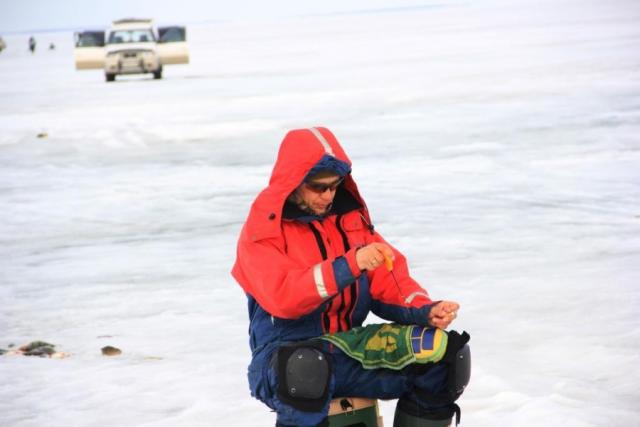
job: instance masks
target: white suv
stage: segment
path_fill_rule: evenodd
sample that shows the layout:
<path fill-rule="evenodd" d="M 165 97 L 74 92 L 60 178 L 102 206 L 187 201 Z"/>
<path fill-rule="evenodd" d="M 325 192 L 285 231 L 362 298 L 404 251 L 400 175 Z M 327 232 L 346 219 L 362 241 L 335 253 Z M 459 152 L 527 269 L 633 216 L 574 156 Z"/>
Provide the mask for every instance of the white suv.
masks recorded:
<path fill-rule="evenodd" d="M 117 75 L 152 73 L 155 79 L 162 79 L 163 65 L 189 63 L 188 49 L 186 45 L 186 32 L 184 27 L 178 27 L 174 26 L 155 29 L 151 20 L 145 19 L 122 19 L 114 22 L 108 32 L 100 31 L 84 31 L 76 34 L 75 63 L 77 69 L 93 69 L 100 68 L 104 69 L 105 79 L 109 82 L 114 81 Z"/>

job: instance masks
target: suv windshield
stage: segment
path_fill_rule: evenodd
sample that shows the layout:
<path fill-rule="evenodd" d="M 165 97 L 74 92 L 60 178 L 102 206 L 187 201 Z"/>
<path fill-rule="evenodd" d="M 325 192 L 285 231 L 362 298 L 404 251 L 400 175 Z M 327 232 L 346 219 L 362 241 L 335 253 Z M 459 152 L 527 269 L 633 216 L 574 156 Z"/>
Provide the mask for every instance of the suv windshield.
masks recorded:
<path fill-rule="evenodd" d="M 114 31 L 110 33 L 108 43 L 111 44 L 132 43 L 147 42 L 152 42 L 156 40 L 151 30 L 141 29 L 143 30 L 120 30 Z"/>

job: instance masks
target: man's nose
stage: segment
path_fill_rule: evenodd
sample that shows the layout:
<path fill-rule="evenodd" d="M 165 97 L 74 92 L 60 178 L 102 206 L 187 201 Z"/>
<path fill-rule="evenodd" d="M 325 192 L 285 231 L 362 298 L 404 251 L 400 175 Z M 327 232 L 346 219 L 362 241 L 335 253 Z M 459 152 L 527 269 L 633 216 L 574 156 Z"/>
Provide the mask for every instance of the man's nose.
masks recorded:
<path fill-rule="evenodd" d="M 332 200 L 335 195 L 335 190 L 328 189 L 322 193 L 321 194 L 321 198 L 324 200 Z"/>

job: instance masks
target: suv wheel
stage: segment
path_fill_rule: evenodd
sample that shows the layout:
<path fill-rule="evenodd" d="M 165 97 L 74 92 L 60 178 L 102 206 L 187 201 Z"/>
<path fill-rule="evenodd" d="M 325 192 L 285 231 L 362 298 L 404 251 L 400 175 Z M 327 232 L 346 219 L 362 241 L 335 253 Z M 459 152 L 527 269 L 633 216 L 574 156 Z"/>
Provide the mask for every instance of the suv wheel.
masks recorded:
<path fill-rule="evenodd" d="M 115 81 L 115 79 L 116 75 L 114 74 L 109 73 L 105 73 L 105 78 L 106 82 L 111 82 Z"/>
<path fill-rule="evenodd" d="M 161 79 L 162 77 L 162 66 L 155 71 L 153 73 L 154 79 Z"/>

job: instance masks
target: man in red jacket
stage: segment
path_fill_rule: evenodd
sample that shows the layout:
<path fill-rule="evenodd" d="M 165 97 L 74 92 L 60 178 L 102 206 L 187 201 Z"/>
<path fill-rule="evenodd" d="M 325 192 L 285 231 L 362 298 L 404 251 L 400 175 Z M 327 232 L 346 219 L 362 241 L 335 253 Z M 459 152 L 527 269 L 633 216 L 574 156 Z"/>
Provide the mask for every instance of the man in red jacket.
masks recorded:
<path fill-rule="evenodd" d="M 460 305 L 450 301 L 433 302 L 426 291 L 410 276 L 405 257 L 376 232 L 365 203 L 351 175 L 351 162 L 333 134 L 327 128 L 317 128 L 291 130 L 283 140 L 268 185 L 255 199 L 239 238 L 236 262 L 231 273 L 246 293 L 249 309 L 252 361 L 249 367 L 249 381 L 252 394 L 277 412 L 277 426 L 326 426 L 329 401 L 335 397 L 352 396 L 390 399 L 399 398 L 394 426 L 447 426 L 459 409 L 455 403 L 469 380 L 470 358 L 467 333 L 443 332 L 456 317 Z M 338 337 L 350 331 L 359 331 L 369 311 L 397 325 L 414 325 L 409 332 L 418 343 L 407 357 L 413 358 L 434 346 L 434 331 L 442 335 L 446 348 L 437 362 L 376 369 L 365 368 L 367 361 L 359 360 L 351 353 L 318 337 Z"/>

